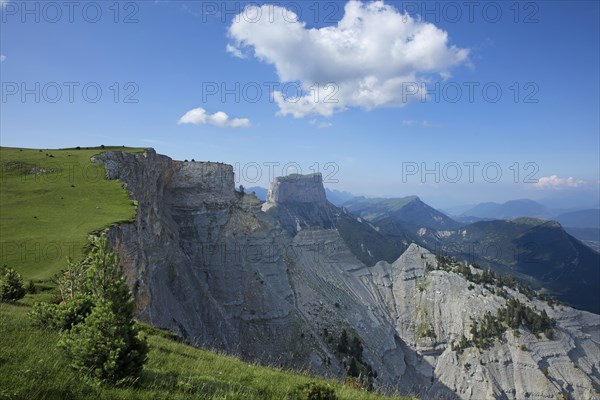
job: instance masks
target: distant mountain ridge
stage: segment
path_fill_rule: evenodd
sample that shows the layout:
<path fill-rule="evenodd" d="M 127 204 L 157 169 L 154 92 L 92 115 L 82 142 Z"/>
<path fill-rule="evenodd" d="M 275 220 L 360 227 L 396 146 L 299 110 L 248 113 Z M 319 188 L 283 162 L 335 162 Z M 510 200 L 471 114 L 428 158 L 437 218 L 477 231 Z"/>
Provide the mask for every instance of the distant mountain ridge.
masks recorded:
<path fill-rule="evenodd" d="M 571 212 L 563 213 L 555 217 L 554 219 L 566 227 L 575 228 L 591 228 L 600 229 L 600 209 L 586 209 Z"/>
<path fill-rule="evenodd" d="M 352 213 L 376 224 L 383 219 L 391 219 L 395 221 L 427 228 L 440 229 L 456 229 L 463 225 L 437 210 L 424 203 L 418 196 L 409 196 L 401 198 L 375 198 L 357 197 L 343 204 L 343 207 Z"/>
<path fill-rule="evenodd" d="M 572 236 L 557 222 L 527 217 L 517 217 L 509 221 L 502 219 L 476 220 L 466 225 L 454 220 L 424 203 L 416 196 L 395 199 L 378 199 L 356 198 L 344 204 L 344 208 L 374 225 L 379 233 L 393 244 L 405 246 L 411 243 L 416 243 L 438 254 L 446 254 L 491 268 L 503 274 L 509 274 L 538 288 L 545 288 L 561 299 L 580 308 L 600 313 L 600 306 L 594 287 L 600 287 L 600 254 Z M 543 210 L 531 201 L 515 201 L 504 203 L 514 210 Z M 496 209 L 496 203 L 489 203 L 478 208 L 482 211 Z M 592 238 L 594 231 L 586 231 L 579 232 Z M 378 258 L 385 259 L 379 253 Z"/>
<path fill-rule="evenodd" d="M 600 209 L 584 209 L 561 213 L 556 210 L 548 208 L 539 202 L 527 199 L 509 201 L 501 204 L 492 202 L 481 203 L 464 211 L 459 215 L 454 217 L 457 221 L 467 224 L 488 220 L 510 220 L 521 217 L 528 217 L 537 218 L 550 221 L 553 220 L 557 221 L 563 226 L 565 230 L 585 244 L 597 251 L 600 249 Z"/>
<path fill-rule="evenodd" d="M 504 203 L 488 202 L 481 203 L 474 206 L 461 206 L 452 208 L 447 210 L 448 213 L 461 221 L 469 221 L 500 219 L 508 220 L 520 217 L 529 217 L 550 220 L 555 220 L 561 223 L 563 226 L 575 228 L 600 228 L 600 208 L 579 209 L 571 211 L 563 211 L 547 207 L 539 202 L 528 199 L 519 199 L 517 200 L 511 200 Z"/>
<path fill-rule="evenodd" d="M 467 217 L 474 217 L 482 219 L 504 219 L 508 220 L 520 217 L 530 217 L 546 219 L 551 218 L 552 212 L 543 205 L 535 201 L 528 199 L 520 199 L 516 200 L 511 200 L 501 204 L 493 202 L 482 203 L 462 213 L 462 216 Z"/>
<path fill-rule="evenodd" d="M 567 233 L 560 224 L 554 221 L 547 221 L 531 218 L 518 218 L 511 221 L 499 220 L 477 222 L 466 226 L 443 237 L 438 242 L 439 250 L 461 259 L 471 260 L 493 268 L 502 274 L 509 274 L 526 281 L 532 286 L 549 290 L 558 298 L 580 308 L 600 314 L 597 290 L 600 285 L 600 254 Z"/>
<path fill-rule="evenodd" d="M 344 203 L 350 200 L 356 196 L 349 192 L 345 191 L 341 191 L 333 189 L 325 188 L 327 198 L 330 202 L 336 206 L 340 207 Z"/>

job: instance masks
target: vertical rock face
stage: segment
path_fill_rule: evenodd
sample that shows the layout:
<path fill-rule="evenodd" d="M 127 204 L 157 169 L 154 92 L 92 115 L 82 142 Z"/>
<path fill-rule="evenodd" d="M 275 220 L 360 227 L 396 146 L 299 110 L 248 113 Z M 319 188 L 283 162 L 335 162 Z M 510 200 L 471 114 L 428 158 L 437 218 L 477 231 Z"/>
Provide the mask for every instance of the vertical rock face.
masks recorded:
<path fill-rule="evenodd" d="M 335 207 L 327 201 L 321 174 L 310 174 L 308 175 L 292 175 L 285 177 L 277 177 L 270 186 L 265 204 L 262 206 L 262 210 L 269 213 L 279 220 L 282 226 L 292 235 L 303 229 L 321 228 L 328 229 L 335 228 Z"/>
<path fill-rule="evenodd" d="M 215 203 L 222 202 L 228 202 L 234 200 L 234 178 L 233 167 L 229 165 L 219 163 L 197 162 L 186 162 L 182 163 L 172 161 L 171 163 L 175 172 L 172 180 L 169 186 L 169 192 L 172 196 L 173 202 L 185 207 L 198 207 L 204 203 L 211 202 Z"/>
<path fill-rule="evenodd" d="M 267 202 L 276 204 L 297 203 L 309 203 L 321 206 L 325 206 L 327 202 L 326 195 L 323 185 L 322 175 L 319 173 L 306 175 L 292 175 L 285 177 L 276 177 L 269 189 L 267 197 Z"/>
<path fill-rule="evenodd" d="M 172 302 L 171 294 L 164 292 L 164 282 L 157 282 L 163 275 L 176 273 L 182 277 L 194 272 L 194 261 L 186 251 L 185 243 L 198 241 L 199 249 L 210 248 L 210 241 L 200 242 L 208 230 L 201 229 L 203 223 L 210 223 L 201 219 L 207 209 L 213 209 L 216 215 L 221 215 L 235 197 L 233 168 L 229 165 L 217 163 L 191 163 L 174 161 L 165 156 L 159 155 L 152 149 L 146 149 L 143 153 L 107 152 L 94 156 L 93 161 L 105 164 L 108 178 L 122 180 L 138 204 L 136 222 L 132 224 L 121 224 L 112 228 L 110 234 L 123 262 L 127 267 L 126 272 L 134 293 L 139 318 L 149 322 L 156 322 L 158 317 L 165 318 L 163 301 Z M 186 228 L 186 224 L 195 225 L 199 226 L 197 232 Z M 188 269 L 176 269 L 175 265 L 189 265 Z M 185 314 L 185 310 L 172 310 L 175 312 Z M 172 276 L 167 276 L 168 282 L 173 282 Z"/>
<path fill-rule="evenodd" d="M 463 335 L 468 337 L 472 321 L 481 319 L 486 310 L 493 313 L 507 301 L 486 284 L 472 284 L 459 274 L 428 268 L 437 263 L 434 255 L 413 244 L 395 263 L 379 262 L 370 269 L 357 259 L 335 227 L 336 208 L 326 201 L 320 176 L 278 178 L 272 185 L 267 203 L 262 204 L 253 196 L 235 193 L 232 166 L 216 163 L 182 163 L 148 150 L 142 153 L 106 152 L 93 158 L 106 166 L 108 178 L 122 180 L 138 202 L 137 221 L 113 226 L 108 235 L 124 266 L 134 294 L 139 318 L 158 327 L 170 329 L 192 344 L 223 350 L 249 360 L 312 371 L 326 376 L 343 377 L 349 359 L 336 348 L 343 329 L 364 346 L 363 360 L 377 372 L 376 386 L 429 398 L 468 399 L 493 398 L 555 398 L 565 393 L 574 398 L 597 399 L 596 386 L 600 386 L 600 322 L 597 315 L 532 300 L 514 291 L 507 294 L 557 319 L 556 340 L 538 338 L 522 329 L 519 337 L 510 330 L 488 350 L 466 349 L 460 353 L 452 350 L 452 345 Z"/>

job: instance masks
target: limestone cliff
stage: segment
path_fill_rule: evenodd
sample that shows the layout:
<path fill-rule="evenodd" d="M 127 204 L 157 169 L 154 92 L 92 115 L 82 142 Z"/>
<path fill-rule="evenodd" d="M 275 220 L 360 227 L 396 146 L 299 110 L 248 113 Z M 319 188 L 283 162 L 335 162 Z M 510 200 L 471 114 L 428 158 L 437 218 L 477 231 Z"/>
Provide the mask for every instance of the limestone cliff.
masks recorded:
<path fill-rule="evenodd" d="M 269 212 L 278 219 L 281 224 L 290 234 L 294 234 L 303 229 L 310 228 L 318 228 L 331 229 L 335 227 L 335 207 L 327 201 L 321 173 L 305 175 L 293 175 L 285 177 L 277 177 L 271 185 L 268 192 L 267 200 L 262 207 L 262 211 Z"/>
<path fill-rule="evenodd" d="M 149 150 L 142 153 L 109 152 L 96 156 L 93 161 L 105 164 L 109 178 L 122 180 L 139 204 L 136 222 L 113 227 L 109 235 L 126 269 L 135 297 L 138 315 L 142 320 L 159 327 L 173 330 L 184 339 L 196 345 L 223 350 L 253 361 L 310 370 L 317 373 L 342 378 L 345 374 L 345 356 L 336 351 L 337 341 L 344 329 L 352 336 L 358 337 L 364 347 L 364 359 L 378 374 L 377 385 L 416 391 L 429 384 L 411 365 L 417 356 L 398 337 L 384 310 L 359 277 L 368 273 L 368 268 L 353 256 L 335 229 L 323 229 L 317 225 L 293 235 L 279 220 L 276 214 L 262 212 L 257 198 L 234 192 L 232 167 L 222 164 L 177 162 Z M 300 224 L 306 227 L 315 222 L 308 213 Z"/>
<path fill-rule="evenodd" d="M 108 152 L 95 156 L 94 161 L 105 164 L 109 178 L 122 180 L 138 204 L 137 221 L 112 227 L 109 236 L 124 265 L 135 297 L 138 317 L 154 325 L 172 330 L 191 343 L 227 351 L 248 360 L 297 368 L 342 378 L 346 373 L 349 358 L 336 347 L 343 329 L 363 345 L 363 362 L 377 372 L 376 386 L 433 398 L 550 398 L 565 394 L 578 398 L 598 398 L 594 387 L 600 384 L 600 322 L 598 316 L 561 306 L 552 308 L 542 301 L 524 299 L 517 291 L 506 294 L 547 312 L 558 322 L 556 340 L 539 339 L 523 330 L 519 338 L 510 330 L 489 349 L 468 348 L 460 353 L 450 348 L 459 336 L 468 335 L 472 322 L 488 311 L 494 311 L 508 301 L 483 285 L 473 284 L 457 273 L 427 268 L 436 265 L 435 256 L 414 244 L 394 263 L 381 262 L 370 268 L 357 259 L 335 227 L 337 209 L 326 201 L 320 175 L 277 178 L 269 191 L 268 201 L 262 205 L 256 197 L 234 192 L 233 167 L 224 164 L 176 162 L 149 149 L 142 153 Z"/>

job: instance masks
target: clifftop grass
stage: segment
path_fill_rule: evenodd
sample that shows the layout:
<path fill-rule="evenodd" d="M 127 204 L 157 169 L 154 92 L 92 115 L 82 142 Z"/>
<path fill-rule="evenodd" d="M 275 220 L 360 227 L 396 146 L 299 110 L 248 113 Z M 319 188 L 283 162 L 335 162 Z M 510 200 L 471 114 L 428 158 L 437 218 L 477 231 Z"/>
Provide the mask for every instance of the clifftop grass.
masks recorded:
<path fill-rule="evenodd" d="M 104 167 L 91 162 L 90 158 L 94 155 L 107 150 L 141 151 L 142 149 L 115 147 L 80 149 L 44 150 L 1 147 L 0 155 L 0 265 L 5 264 L 19 272 L 26 280 L 47 280 L 63 268 L 67 256 L 79 259 L 88 234 L 103 228 L 115 222 L 130 220 L 135 217 L 136 208 L 120 181 L 106 181 Z"/>

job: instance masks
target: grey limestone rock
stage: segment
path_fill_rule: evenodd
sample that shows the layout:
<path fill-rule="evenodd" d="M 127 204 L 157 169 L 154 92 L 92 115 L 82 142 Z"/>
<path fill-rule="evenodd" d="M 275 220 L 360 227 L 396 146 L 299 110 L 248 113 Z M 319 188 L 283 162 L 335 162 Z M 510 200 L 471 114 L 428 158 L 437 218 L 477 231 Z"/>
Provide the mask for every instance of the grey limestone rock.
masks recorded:
<path fill-rule="evenodd" d="M 528 299 L 514 291 L 509 294 L 557 319 L 556 340 L 539 339 L 523 329 L 518 337 L 510 330 L 489 350 L 466 349 L 460 354 L 450 347 L 460 336 L 469 334 L 471 323 L 487 311 L 494 312 L 507 301 L 480 284 L 469 290 L 470 283 L 457 273 L 426 269 L 427 263 L 436 264 L 435 255 L 414 244 L 394 263 L 380 262 L 369 268 L 354 256 L 334 226 L 336 208 L 327 202 L 320 175 L 277 178 L 269 191 L 267 202 L 262 204 L 255 196 L 235 192 L 233 169 L 227 164 L 174 161 L 149 149 L 141 153 L 105 152 L 92 159 L 106 167 L 108 178 L 122 180 L 138 205 L 136 221 L 112 226 L 108 235 L 125 268 L 134 295 L 138 318 L 159 327 L 170 329 L 194 345 L 222 350 L 250 361 L 308 370 L 327 376 L 343 378 L 347 356 L 338 352 L 335 345 L 343 329 L 363 343 L 363 359 L 378 373 L 375 385 L 383 390 L 396 390 L 429 398 L 470 399 L 493 398 L 558 398 L 564 393 L 579 399 L 597 399 L 600 382 L 600 316 Z"/>

